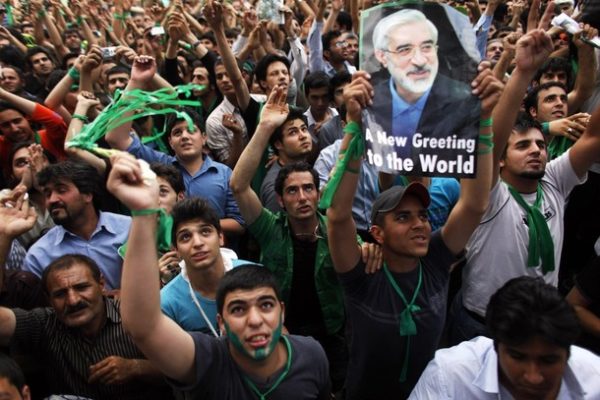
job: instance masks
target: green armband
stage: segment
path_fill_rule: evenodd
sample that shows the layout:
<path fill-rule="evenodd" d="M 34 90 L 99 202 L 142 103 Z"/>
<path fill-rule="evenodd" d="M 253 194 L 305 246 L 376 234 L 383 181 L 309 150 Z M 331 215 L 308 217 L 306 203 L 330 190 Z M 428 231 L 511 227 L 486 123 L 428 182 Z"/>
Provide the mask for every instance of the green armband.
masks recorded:
<path fill-rule="evenodd" d="M 73 113 L 72 118 L 81 120 L 82 121 L 85 123 L 89 123 L 89 120 L 87 116 L 85 115 L 78 114 L 74 114 Z"/>
<path fill-rule="evenodd" d="M 493 122 L 493 121 L 492 117 L 489 118 L 484 120 L 480 120 L 480 127 L 491 127 Z"/>
<path fill-rule="evenodd" d="M 493 136 L 493 132 L 492 134 L 486 135 L 479 135 L 479 144 L 487 147 L 484 149 L 478 149 L 477 155 L 483 155 L 488 154 L 492 152 L 494 147 Z"/>
<path fill-rule="evenodd" d="M 74 81 L 78 82 L 80 78 L 80 72 L 74 67 L 73 67 L 69 69 L 68 74 Z"/>
<path fill-rule="evenodd" d="M 542 128 L 542 132 L 544 135 L 548 135 L 550 134 L 549 127 L 549 122 L 544 122 L 542 123 L 541 124 Z"/>

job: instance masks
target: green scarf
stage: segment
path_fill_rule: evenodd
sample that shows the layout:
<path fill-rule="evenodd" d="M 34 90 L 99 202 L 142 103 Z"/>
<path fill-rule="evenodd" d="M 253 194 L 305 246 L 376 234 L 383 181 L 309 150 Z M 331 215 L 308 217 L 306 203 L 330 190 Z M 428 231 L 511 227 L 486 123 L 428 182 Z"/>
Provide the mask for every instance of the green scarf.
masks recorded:
<path fill-rule="evenodd" d="M 541 267 L 544 274 L 555 270 L 554 250 L 554 244 L 546 221 L 540 209 L 543 198 L 542 186 L 538 182 L 536 198 L 533 206 L 530 206 L 516 189 L 507 184 L 509 191 L 518 204 L 526 211 L 527 217 L 527 223 L 529 230 L 529 241 L 527 267 L 533 267 L 539 265 L 541 257 Z"/>

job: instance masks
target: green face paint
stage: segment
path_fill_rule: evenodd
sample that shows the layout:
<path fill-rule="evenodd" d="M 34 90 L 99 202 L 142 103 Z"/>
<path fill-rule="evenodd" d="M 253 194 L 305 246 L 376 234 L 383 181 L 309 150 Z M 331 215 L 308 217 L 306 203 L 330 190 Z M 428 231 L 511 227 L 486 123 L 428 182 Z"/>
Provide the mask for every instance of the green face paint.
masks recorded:
<path fill-rule="evenodd" d="M 228 338 L 231 343 L 238 351 L 244 355 L 249 358 L 257 361 L 261 361 L 267 358 L 274 350 L 281 338 L 282 332 L 282 323 L 283 319 L 280 315 L 280 320 L 278 325 L 274 331 L 273 331 L 271 340 L 267 347 L 258 349 L 250 353 L 244 346 L 242 342 L 238 336 L 234 333 L 232 331 L 226 321 L 225 324 L 224 322 L 226 334 Z"/>

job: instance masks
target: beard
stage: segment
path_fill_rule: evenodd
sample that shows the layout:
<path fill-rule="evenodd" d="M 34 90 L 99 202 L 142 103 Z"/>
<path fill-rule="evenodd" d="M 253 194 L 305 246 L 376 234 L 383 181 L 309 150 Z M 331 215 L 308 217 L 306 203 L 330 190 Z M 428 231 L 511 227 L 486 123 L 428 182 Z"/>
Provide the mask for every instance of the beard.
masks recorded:
<path fill-rule="evenodd" d="M 525 171 L 519 174 L 520 177 L 533 180 L 537 180 L 542 179 L 545 174 L 545 169 L 541 170 L 535 171 Z"/>
<path fill-rule="evenodd" d="M 394 81 L 397 86 L 408 92 L 420 94 L 424 93 L 430 90 L 437 75 L 438 69 L 437 63 L 434 65 L 428 65 L 421 67 L 414 67 L 405 72 L 399 71 L 390 63 L 388 65 L 388 70 Z M 430 72 L 427 79 L 419 79 L 415 80 L 409 77 L 410 73 L 423 72 L 424 71 Z"/>

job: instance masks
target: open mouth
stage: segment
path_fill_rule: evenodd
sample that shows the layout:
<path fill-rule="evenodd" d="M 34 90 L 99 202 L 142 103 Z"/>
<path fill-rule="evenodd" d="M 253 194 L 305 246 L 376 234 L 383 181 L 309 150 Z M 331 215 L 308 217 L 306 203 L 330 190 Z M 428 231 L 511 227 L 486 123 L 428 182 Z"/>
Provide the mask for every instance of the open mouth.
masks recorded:
<path fill-rule="evenodd" d="M 263 348 L 267 346 L 269 342 L 269 336 L 264 334 L 259 334 L 261 335 L 254 335 L 248 338 L 247 342 L 252 348 L 257 349 Z"/>

